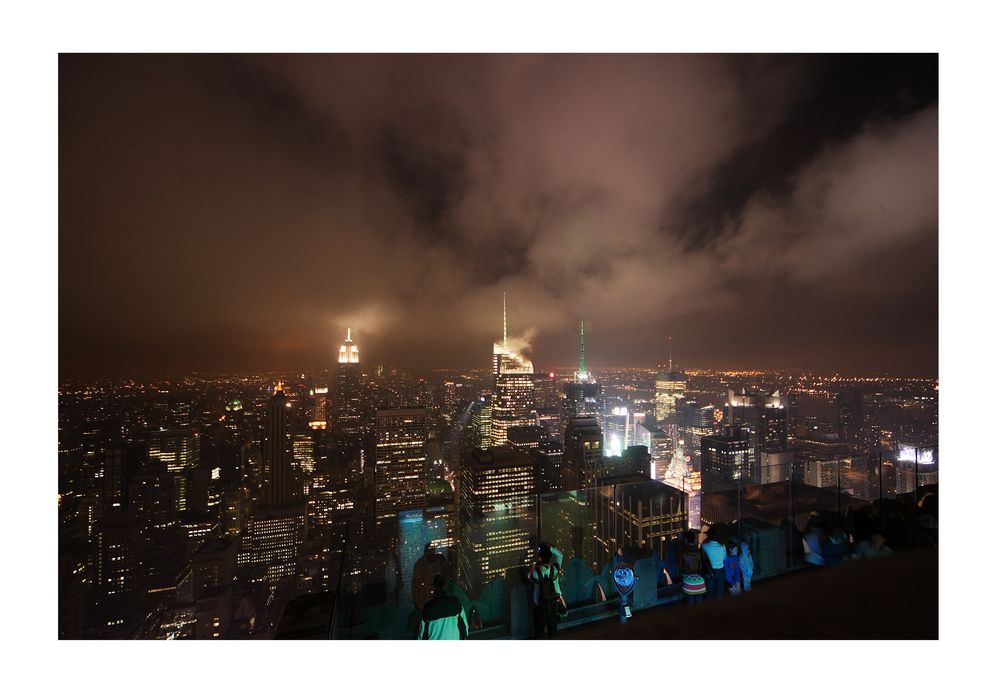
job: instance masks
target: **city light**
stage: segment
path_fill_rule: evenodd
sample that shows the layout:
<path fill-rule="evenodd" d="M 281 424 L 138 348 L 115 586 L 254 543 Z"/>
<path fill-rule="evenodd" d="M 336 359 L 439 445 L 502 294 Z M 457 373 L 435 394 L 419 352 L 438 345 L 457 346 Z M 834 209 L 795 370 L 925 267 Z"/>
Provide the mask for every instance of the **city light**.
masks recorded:
<path fill-rule="evenodd" d="M 908 591 L 935 575 L 940 544 L 937 347 L 937 60 L 935 54 L 704 55 L 431 54 L 201 55 L 90 53 L 59 55 L 58 414 L 30 413 L 56 429 L 58 561 L 58 636 L 69 639 L 381 639 L 609 637 L 785 632 L 786 637 L 910 638 Z M 331 680 L 313 668 L 311 690 L 343 688 L 336 665 Z M 752 674 L 759 685 L 791 685 L 774 657 L 776 679 Z M 538 645 L 537 664 L 566 671 Z M 616 596 L 614 570 L 632 579 Z"/>

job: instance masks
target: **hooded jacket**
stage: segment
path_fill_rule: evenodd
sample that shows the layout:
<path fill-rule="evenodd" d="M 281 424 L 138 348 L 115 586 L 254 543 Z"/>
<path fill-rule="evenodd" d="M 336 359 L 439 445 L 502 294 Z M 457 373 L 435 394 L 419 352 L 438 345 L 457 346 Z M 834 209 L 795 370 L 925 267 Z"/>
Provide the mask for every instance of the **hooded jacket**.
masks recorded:
<path fill-rule="evenodd" d="M 740 546 L 739 564 L 743 579 L 747 580 L 751 579 L 754 573 L 754 561 L 749 546 L 744 541 Z"/>
<path fill-rule="evenodd" d="M 438 594 L 425 605 L 422 611 L 418 639 L 423 640 L 453 640 L 466 639 L 468 632 L 468 624 L 464 610 L 459 600 L 455 597 L 444 594 Z"/>

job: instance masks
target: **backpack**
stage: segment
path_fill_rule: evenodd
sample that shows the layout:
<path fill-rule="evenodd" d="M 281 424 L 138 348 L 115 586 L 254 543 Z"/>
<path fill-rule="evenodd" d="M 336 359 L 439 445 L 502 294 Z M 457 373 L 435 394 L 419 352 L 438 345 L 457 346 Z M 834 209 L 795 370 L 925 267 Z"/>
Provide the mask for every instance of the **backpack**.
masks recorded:
<path fill-rule="evenodd" d="M 548 566 L 548 575 L 546 576 L 543 568 L 538 569 L 540 588 L 540 600 L 547 601 L 553 602 L 557 600 L 558 596 L 555 585 L 555 580 L 557 577 L 558 571 L 552 566 Z"/>

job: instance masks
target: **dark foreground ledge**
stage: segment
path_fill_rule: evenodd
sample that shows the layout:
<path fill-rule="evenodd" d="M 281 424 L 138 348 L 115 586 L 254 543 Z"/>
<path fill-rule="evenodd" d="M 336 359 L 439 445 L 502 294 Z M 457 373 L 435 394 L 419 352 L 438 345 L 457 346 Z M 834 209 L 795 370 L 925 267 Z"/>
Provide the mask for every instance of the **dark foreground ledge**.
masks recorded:
<path fill-rule="evenodd" d="M 641 611 L 622 627 L 616 619 L 596 622 L 560 631 L 557 636 L 562 639 L 938 639 L 938 554 L 935 548 L 897 553 L 888 557 L 848 563 L 831 569 L 793 573 L 758 585 L 749 593 L 689 607 L 673 604 Z"/>

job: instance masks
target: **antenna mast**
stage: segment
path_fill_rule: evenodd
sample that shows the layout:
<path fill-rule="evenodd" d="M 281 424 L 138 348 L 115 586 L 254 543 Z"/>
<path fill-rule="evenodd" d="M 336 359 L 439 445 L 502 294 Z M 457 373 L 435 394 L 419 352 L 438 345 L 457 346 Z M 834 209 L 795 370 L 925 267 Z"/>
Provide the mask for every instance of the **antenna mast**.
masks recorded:
<path fill-rule="evenodd" d="M 505 349 L 507 346 L 507 321 L 506 298 L 506 294 L 504 291 L 503 296 L 503 345 Z"/>

